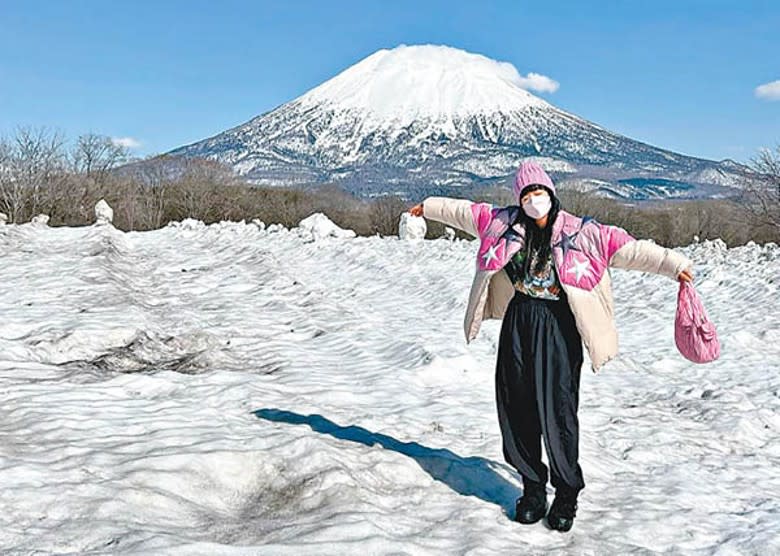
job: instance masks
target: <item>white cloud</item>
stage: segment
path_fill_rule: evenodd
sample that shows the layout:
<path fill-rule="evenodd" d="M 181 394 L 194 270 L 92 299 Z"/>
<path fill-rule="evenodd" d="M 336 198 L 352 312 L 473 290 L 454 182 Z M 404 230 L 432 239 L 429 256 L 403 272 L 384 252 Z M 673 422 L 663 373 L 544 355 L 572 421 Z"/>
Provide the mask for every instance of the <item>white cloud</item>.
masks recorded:
<path fill-rule="evenodd" d="M 136 149 L 141 147 L 142 143 L 136 139 L 131 137 L 115 137 L 111 139 L 115 145 L 127 148 L 128 149 Z"/>
<path fill-rule="evenodd" d="M 532 72 L 525 76 L 519 75 L 520 80 L 518 84 L 524 89 L 542 92 L 555 93 L 559 88 L 560 84 L 556 81 L 544 75 Z"/>
<path fill-rule="evenodd" d="M 754 92 L 756 97 L 768 100 L 780 100 L 780 80 L 776 80 L 759 86 L 755 88 Z"/>
<path fill-rule="evenodd" d="M 508 62 L 501 62 L 480 56 L 489 63 L 489 67 L 494 71 L 523 89 L 531 91 L 536 91 L 546 93 L 554 93 L 559 89 L 560 85 L 558 82 L 547 76 L 537 73 L 531 72 L 524 76 L 520 74 L 514 65 Z"/>

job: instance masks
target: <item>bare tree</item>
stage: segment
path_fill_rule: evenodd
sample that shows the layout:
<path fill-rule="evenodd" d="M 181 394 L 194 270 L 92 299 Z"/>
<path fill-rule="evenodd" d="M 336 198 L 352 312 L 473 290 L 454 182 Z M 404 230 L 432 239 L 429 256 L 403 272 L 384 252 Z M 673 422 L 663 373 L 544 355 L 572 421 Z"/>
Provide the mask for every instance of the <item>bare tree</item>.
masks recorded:
<path fill-rule="evenodd" d="M 99 183 L 115 168 L 129 159 L 129 152 L 127 148 L 114 142 L 110 137 L 91 133 L 79 136 L 72 154 L 72 162 L 74 170 L 78 173 Z"/>
<path fill-rule="evenodd" d="M 383 195 L 372 201 L 370 211 L 370 216 L 372 232 L 385 236 L 398 234 L 398 226 L 401 213 L 405 211 L 408 207 L 408 203 L 403 201 L 401 198 L 395 195 Z"/>
<path fill-rule="evenodd" d="M 740 203 L 747 214 L 750 224 L 769 226 L 773 228 L 776 233 L 780 233 L 780 144 L 774 150 L 762 149 L 757 156 L 751 159 L 750 166 L 755 174 L 746 179 Z"/>
<path fill-rule="evenodd" d="M 14 157 L 13 148 L 9 140 L 2 138 L 0 141 L 0 211 L 9 214 L 12 222 L 15 222 L 16 216 L 20 209 L 23 202 L 18 193 L 13 177 L 12 166 Z"/>
<path fill-rule="evenodd" d="M 55 201 L 56 196 L 61 194 L 57 186 L 67 183 L 67 176 L 65 164 L 64 138 L 62 134 L 45 128 L 20 127 L 11 140 L 4 139 L 0 148 L 2 161 L 0 168 L 0 205 L 7 211 L 12 222 L 18 222 L 43 210 L 48 210 Z"/>
<path fill-rule="evenodd" d="M 235 186 L 241 183 L 234 173 L 228 166 L 213 160 L 193 158 L 179 160 L 181 174 L 172 191 L 172 202 L 170 218 L 174 219 L 191 218 L 198 218 L 207 222 L 230 218 L 239 205 L 239 192 Z"/>
<path fill-rule="evenodd" d="M 43 189 L 57 182 L 61 183 L 65 182 L 65 165 L 64 136 L 58 132 L 51 131 L 45 128 L 31 128 L 25 127 L 18 130 L 15 140 L 18 151 L 18 156 L 16 168 L 17 178 L 21 184 L 30 189 L 30 215 L 36 215 L 43 207 Z"/>
<path fill-rule="evenodd" d="M 136 200 L 140 205 L 136 218 L 144 218 L 139 224 L 146 229 L 155 229 L 161 227 L 164 223 L 165 212 L 169 207 L 169 191 L 181 174 L 181 169 L 177 165 L 181 159 L 171 155 L 159 155 L 148 158 L 139 164 L 134 172 L 134 177 L 138 184 Z"/>

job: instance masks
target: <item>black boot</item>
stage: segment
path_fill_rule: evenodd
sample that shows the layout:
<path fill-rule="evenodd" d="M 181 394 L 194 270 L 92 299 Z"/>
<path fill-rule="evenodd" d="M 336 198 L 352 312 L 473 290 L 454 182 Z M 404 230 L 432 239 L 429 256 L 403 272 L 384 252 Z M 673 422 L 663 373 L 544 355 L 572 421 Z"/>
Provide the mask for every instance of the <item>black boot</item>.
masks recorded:
<path fill-rule="evenodd" d="M 546 490 L 545 484 L 528 481 L 524 481 L 523 495 L 516 503 L 516 510 L 515 521 L 526 524 L 536 523 L 545 516 L 548 508 Z"/>
<path fill-rule="evenodd" d="M 569 531 L 572 527 L 577 508 L 577 493 L 556 490 L 556 495 L 554 499 L 547 518 L 549 526 L 553 529 L 564 532 Z"/>

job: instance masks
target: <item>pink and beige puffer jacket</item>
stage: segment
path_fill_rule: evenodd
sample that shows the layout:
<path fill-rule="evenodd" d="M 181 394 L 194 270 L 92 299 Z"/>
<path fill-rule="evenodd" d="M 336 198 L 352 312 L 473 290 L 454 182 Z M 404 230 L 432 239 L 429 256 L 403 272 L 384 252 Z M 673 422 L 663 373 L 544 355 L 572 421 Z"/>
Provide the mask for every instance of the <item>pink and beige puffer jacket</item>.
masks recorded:
<path fill-rule="evenodd" d="M 602 224 L 589 217 L 582 217 L 560 210 L 553 225 L 552 240 L 553 263 L 595 372 L 618 354 L 618 338 L 615 324 L 609 267 L 656 273 L 676 280 L 681 271 L 692 268 L 692 261 L 683 255 L 647 240 L 637 240 L 620 227 Z M 444 197 L 428 197 L 423 202 L 423 216 L 474 235 L 479 241 L 476 270 L 471 287 L 464 323 L 464 328 L 467 344 L 475 338 L 484 319 L 502 319 L 507 306 L 516 291 L 503 268 L 512 256 L 524 247 L 524 227 L 519 223 L 509 228 L 521 208 L 517 206 L 495 207 L 489 204 Z"/>

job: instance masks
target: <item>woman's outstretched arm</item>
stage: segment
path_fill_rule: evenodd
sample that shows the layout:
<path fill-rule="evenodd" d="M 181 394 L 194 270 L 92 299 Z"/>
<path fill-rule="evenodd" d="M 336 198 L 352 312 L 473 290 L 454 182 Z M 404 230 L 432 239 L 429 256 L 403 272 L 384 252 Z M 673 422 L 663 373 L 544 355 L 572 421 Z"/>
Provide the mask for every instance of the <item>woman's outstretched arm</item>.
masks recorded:
<path fill-rule="evenodd" d="M 489 220 L 489 214 L 492 207 L 486 203 L 475 203 L 469 200 L 435 196 L 428 197 L 421 203 L 409 209 L 410 213 L 416 216 L 420 216 L 441 222 L 446 225 L 463 231 L 477 237 L 481 220 Z"/>
<path fill-rule="evenodd" d="M 682 254 L 672 249 L 660 246 L 649 240 L 634 238 L 623 229 L 615 226 L 600 224 L 602 228 L 602 240 L 605 246 L 610 267 L 648 272 L 666 276 L 672 279 L 687 281 L 693 281 L 693 262 Z"/>

